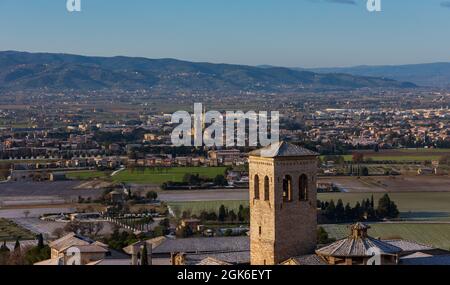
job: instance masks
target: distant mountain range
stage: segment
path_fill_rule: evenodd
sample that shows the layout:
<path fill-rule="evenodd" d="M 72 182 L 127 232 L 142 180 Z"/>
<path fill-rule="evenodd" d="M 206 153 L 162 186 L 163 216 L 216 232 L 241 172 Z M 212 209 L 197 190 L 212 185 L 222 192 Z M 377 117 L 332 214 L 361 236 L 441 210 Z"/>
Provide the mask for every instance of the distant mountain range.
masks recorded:
<path fill-rule="evenodd" d="M 387 66 L 361 66 L 342 68 L 326 68 L 306 69 L 310 71 L 320 73 L 343 73 L 358 76 L 368 76 L 388 78 L 400 81 L 406 81 L 411 82 L 420 86 L 439 87 L 450 87 L 450 63 L 430 63 L 426 64 L 397 65 Z M 296 70 L 307 70 L 300 68 Z"/>
<path fill-rule="evenodd" d="M 202 63 L 198 63 L 169 59 L 154 59 L 123 57 L 93 57 L 63 54 L 41 53 L 31 53 L 11 51 L 0 52 L 0 90 L 50 89 L 55 90 L 104 90 L 108 89 L 137 90 L 143 89 L 169 93 L 180 92 L 239 92 L 243 91 L 262 92 L 292 92 L 304 90 L 349 89 L 368 87 L 381 87 L 412 88 L 417 86 L 411 83 L 384 78 L 369 76 L 358 76 L 346 74 L 326 73 L 322 69 L 317 72 L 278 67 L 268 67 L 264 68 L 240 65 Z"/>

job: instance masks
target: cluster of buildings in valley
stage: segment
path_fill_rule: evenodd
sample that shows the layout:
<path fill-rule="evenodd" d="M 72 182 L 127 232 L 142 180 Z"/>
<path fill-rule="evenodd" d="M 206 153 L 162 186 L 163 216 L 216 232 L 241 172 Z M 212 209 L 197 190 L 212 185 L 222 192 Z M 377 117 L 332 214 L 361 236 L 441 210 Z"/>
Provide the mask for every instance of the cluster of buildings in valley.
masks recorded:
<path fill-rule="evenodd" d="M 246 164 L 248 148 L 215 149 L 186 147 L 176 149 L 171 143 L 171 133 L 175 126 L 171 121 L 170 111 L 165 113 L 140 97 L 148 94 L 140 92 L 80 94 L 70 93 L 66 94 L 11 94 L 11 98 L 21 97 L 24 105 L 17 105 L 5 94 L 5 102 L 12 105 L 0 107 L 0 163 L 15 163 L 10 169 L 25 171 L 37 169 L 52 169 L 57 172 L 69 169 L 88 169 L 97 168 L 114 170 L 123 166 L 140 167 L 203 166 L 233 166 Z M 281 110 L 280 133 L 281 138 L 294 143 L 298 142 L 322 154 L 344 154 L 356 149 L 369 149 L 427 147 L 450 148 L 450 93 L 440 90 L 382 90 L 362 89 L 350 91 L 330 91 L 322 93 L 288 94 L 267 94 L 258 96 L 255 102 L 261 110 Z M 241 96 L 221 96 L 216 103 L 229 109 L 237 106 L 245 111 L 249 109 Z M 170 97 L 164 101 L 191 107 L 193 102 L 182 96 L 177 101 Z M 205 100 L 204 106 L 212 105 L 214 95 L 203 95 L 198 97 L 199 101 Z"/>
<path fill-rule="evenodd" d="M 450 147 L 450 109 L 434 109 L 406 110 L 384 109 L 375 110 L 357 109 L 331 109 L 327 108 L 306 114 L 297 112 L 287 112 L 283 115 L 280 133 L 283 138 L 293 141 L 309 141 L 315 143 L 319 151 L 322 145 L 336 142 L 353 147 L 377 146 L 381 148 L 426 147 Z M 60 157 L 70 158 L 79 156 L 122 155 L 150 146 L 171 147 L 171 133 L 173 126 L 170 122 L 170 115 L 165 116 L 148 116 L 147 121 L 131 122 L 127 124 L 120 122 L 113 124 L 91 124 L 80 122 L 78 126 L 69 124 L 63 127 L 55 128 L 35 127 L 21 128 L 10 127 L 0 129 L 1 142 L 0 147 L 0 158 L 9 159 L 45 157 L 45 158 Z M 234 156 L 223 151 L 217 157 L 218 163 L 222 159 L 226 164 L 234 163 Z M 143 156 L 137 151 L 138 156 Z"/>
<path fill-rule="evenodd" d="M 381 148 L 426 147 L 450 147 L 450 109 L 437 109 L 406 110 L 384 109 L 377 110 L 351 109 L 326 109 L 322 111 L 316 111 L 307 119 L 305 123 L 308 127 L 305 135 L 310 140 L 319 144 L 329 143 L 336 140 L 342 143 L 357 147 L 377 146 Z"/>

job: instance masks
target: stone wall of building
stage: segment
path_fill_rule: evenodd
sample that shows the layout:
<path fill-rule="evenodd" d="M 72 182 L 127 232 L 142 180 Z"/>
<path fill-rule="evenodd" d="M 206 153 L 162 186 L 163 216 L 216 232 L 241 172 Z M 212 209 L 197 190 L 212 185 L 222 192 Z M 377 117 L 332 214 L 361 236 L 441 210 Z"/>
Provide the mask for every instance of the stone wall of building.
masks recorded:
<path fill-rule="evenodd" d="M 255 265 L 272 264 L 277 264 L 286 260 L 290 257 L 313 253 L 316 245 L 317 214 L 316 199 L 316 186 L 317 158 L 312 156 L 285 158 L 284 157 L 268 158 L 254 157 L 249 158 L 250 166 L 250 217 L 251 263 Z M 283 201 L 283 180 L 287 174 L 292 178 L 292 196 L 290 201 Z M 301 175 L 307 175 L 308 192 L 306 201 L 300 201 L 299 185 Z M 265 200 L 264 182 L 266 175 L 269 179 L 269 199 Z M 255 195 L 255 178 L 257 174 L 259 178 L 259 200 Z"/>

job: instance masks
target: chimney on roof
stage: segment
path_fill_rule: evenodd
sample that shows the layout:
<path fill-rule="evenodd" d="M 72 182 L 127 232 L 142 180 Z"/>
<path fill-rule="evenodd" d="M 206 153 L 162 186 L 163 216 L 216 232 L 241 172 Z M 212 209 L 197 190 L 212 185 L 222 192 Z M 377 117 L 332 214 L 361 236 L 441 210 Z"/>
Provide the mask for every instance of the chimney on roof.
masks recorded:
<path fill-rule="evenodd" d="M 131 264 L 132 266 L 136 266 L 139 265 L 140 253 L 139 246 L 137 245 L 133 245 L 131 249 Z"/>
<path fill-rule="evenodd" d="M 362 238 L 366 238 L 368 237 L 368 233 L 367 233 L 370 226 L 366 225 L 362 223 L 355 223 L 351 228 L 352 233 L 352 237 L 355 239 Z"/>
<path fill-rule="evenodd" d="M 186 265 L 186 253 L 176 252 L 171 254 L 171 264 L 174 265 L 180 266 L 181 265 Z"/>
<path fill-rule="evenodd" d="M 143 251 L 145 241 L 144 243 L 140 243 L 133 246 L 132 245 L 131 252 L 131 265 L 134 266 L 141 265 L 141 255 Z M 152 244 L 147 243 L 147 257 L 148 265 L 152 265 Z"/>

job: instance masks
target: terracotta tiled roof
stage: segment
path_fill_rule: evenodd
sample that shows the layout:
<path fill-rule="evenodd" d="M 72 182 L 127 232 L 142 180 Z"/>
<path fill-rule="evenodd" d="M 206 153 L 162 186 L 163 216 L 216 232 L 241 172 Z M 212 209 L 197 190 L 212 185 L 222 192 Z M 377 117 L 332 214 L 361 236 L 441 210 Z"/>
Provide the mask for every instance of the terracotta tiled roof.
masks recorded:
<path fill-rule="evenodd" d="M 56 240 L 49 243 L 49 247 L 58 251 L 62 251 L 70 247 L 74 246 L 78 246 L 89 245 L 93 243 L 94 243 L 94 241 L 89 239 L 88 238 L 77 235 L 75 233 L 71 233 L 61 238 Z"/>
<path fill-rule="evenodd" d="M 429 245 L 422 244 L 414 241 L 412 241 L 400 239 L 401 240 L 384 240 L 384 242 L 386 242 L 394 246 L 398 247 L 402 249 L 402 251 L 408 252 L 417 251 L 426 251 L 435 249 L 435 248 Z"/>
<path fill-rule="evenodd" d="M 108 246 L 100 242 L 95 241 L 83 236 L 78 235 L 74 233 L 71 233 L 59 239 L 49 243 L 49 247 L 58 251 L 63 252 L 69 248 L 74 247 L 79 248 L 81 252 L 108 252 Z"/>
<path fill-rule="evenodd" d="M 105 248 L 97 245 L 77 245 L 71 247 L 79 249 L 81 253 L 106 253 L 109 251 Z"/>
<path fill-rule="evenodd" d="M 327 265 L 327 261 L 326 263 L 321 257 L 316 254 L 309 254 L 311 255 L 306 255 L 295 257 L 293 257 L 284 263 L 282 264 L 284 264 L 287 262 L 292 261 L 297 265 Z"/>
<path fill-rule="evenodd" d="M 232 264 L 216 259 L 211 257 L 207 257 L 195 265 L 199 265 L 216 266 L 230 265 Z"/>
<path fill-rule="evenodd" d="M 62 265 L 63 263 L 63 259 L 62 257 L 58 257 L 58 258 L 49 259 L 41 261 L 33 264 L 36 266 L 53 266 Z"/>
<path fill-rule="evenodd" d="M 186 254 L 186 261 L 187 265 L 209 265 L 205 263 L 206 262 L 218 263 L 210 265 L 222 265 L 221 262 L 224 265 L 233 265 L 246 264 L 250 264 L 250 251 L 238 251 L 222 252 L 203 254 Z"/>

